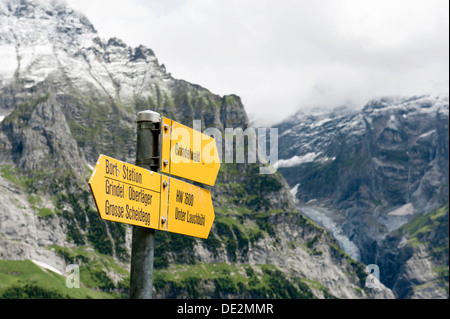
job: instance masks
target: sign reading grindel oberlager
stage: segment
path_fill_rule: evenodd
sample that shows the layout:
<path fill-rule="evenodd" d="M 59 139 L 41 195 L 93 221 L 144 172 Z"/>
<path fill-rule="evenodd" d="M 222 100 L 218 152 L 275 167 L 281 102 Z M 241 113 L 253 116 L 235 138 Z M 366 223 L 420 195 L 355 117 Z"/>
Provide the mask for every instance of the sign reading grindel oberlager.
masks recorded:
<path fill-rule="evenodd" d="M 89 185 L 95 201 L 101 219 L 107 220 L 183 234 L 203 238 L 207 238 L 215 216 L 209 191 L 182 181 L 156 173 L 134 165 L 122 162 L 104 155 L 100 155 L 89 181 Z"/>

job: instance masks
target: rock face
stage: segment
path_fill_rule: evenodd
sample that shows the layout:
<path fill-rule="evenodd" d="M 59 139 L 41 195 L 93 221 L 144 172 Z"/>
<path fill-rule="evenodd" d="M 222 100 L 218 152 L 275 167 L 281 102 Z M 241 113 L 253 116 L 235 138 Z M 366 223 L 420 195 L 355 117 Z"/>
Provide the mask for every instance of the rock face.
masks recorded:
<path fill-rule="evenodd" d="M 4 159 L 10 159 L 18 166 L 30 171 L 37 170 L 56 169 L 60 167 L 62 162 L 66 168 L 78 171 L 83 171 L 83 163 L 79 155 L 77 144 L 71 133 L 69 126 L 66 120 L 59 103 L 54 96 L 43 96 L 42 98 L 34 101 L 32 100 L 22 105 L 23 110 L 18 110 L 3 123 L 4 133 L 6 138 Z"/>
<path fill-rule="evenodd" d="M 49 247 L 53 245 L 64 245 L 66 242 L 66 229 L 61 223 L 61 218 L 55 218 L 48 220 L 42 218 L 30 202 L 30 196 L 23 192 L 22 188 L 0 176 L 0 190 L 2 194 L 0 197 L 0 227 L 1 233 L 0 244 L 0 259 L 8 259 L 19 260 L 28 259 L 41 262 L 50 265 L 59 272 L 63 272 L 66 264 L 63 258 L 58 257 Z"/>
<path fill-rule="evenodd" d="M 277 165 L 293 189 L 295 185 L 297 206 L 321 206 L 329 212 L 326 217 L 340 225 L 347 238 L 359 248 L 360 260 L 367 264 L 394 264 L 397 268 L 403 266 L 407 253 L 398 247 L 386 254 L 392 247 L 386 238 L 390 233 L 418 216 L 428 214 L 439 208 L 448 201 L 449 153 L 449 119 L 448 96 L 420 96 L 416 97 L 395 97 L 377 99 L 370 102 L 360 111 L 352 111 L 342 108 L 320 114 L 303 115 L 298 113 L 296 117 L 280 124 L 280 159 Z M 386 283 L 389 287 L 394 288 L 400 297 L 405 296 L 399 282 L 392 281 L 392 267 L 380 268 L 381 277 L 390 278 Z"/>
<path fill-rule="evenodd" d="M 447 201 L 441 208 L 423 216 L 419 215 L 403 226 L 388 235 L 380 246 L 383 247 L 377 260 L 381 267 L 386 268 L 384 281 L 395 290 L 399 298 L 419 298 L 423 299 L 438 298 L 448 298 L 448 286 L 449 278 L 448 271 L 449 257 L 448 253 L 449 235 L 449 212 Z"/>
<path fill-rule="evenodd" d="M 25 1 L 2 2 L 0 9 L 0 49 L 2 53 L 2 61 L 8 61 L 0 66 L 0 116 L 5 117 L 31 97 L 35 97 L 35 102 L 28 106 L 31 110 L 39 100 L 50 96 L 52 107 L 59 107 L 62 114 L 49 120 L 66 122 L 79 145 L 84 160 L 89 163 L 95 162 L 99 151 L 105 151 L 106 146 L 98 145 L 100 140 L 131 139 L 133 135 L 135 115 L 138 110 L 151 109 L 190 125 L 194 119 L 201 120 L 204 127 L 235 127 L 247 122 L 247 117 L 239 98 L 233 95 L 220 97 L 199 86 L 180 80 L 173 79 L 164 66 L 159 64 L 152 50 L 142 46 L 131 48 L 118 38 L 112 38 L 107 41 L 101 39 L 90 22 L 84 15 L 69 8 L 63 2 L 47 1 Z M 128 159 L 132 159 L 132 143 L 125 153 Z M 117 130 L 123 126 L 127 126 L 127 132 Z M 97 127 L 100 120 L 105 128 Z"/>
<path fill-rule="evenodd" d="M 152 50 L 142 46 L 131 48 L 118 38 L 102 40 L 87 18 L 59 1 L 0 1 L 0 52 L 2 62 L 0 68 L 0 258 L 5 259 L 31 259 L 64 273 L 66 264 L 81 264 L 89 288 L 127 292 L 131 228 L 122 224 L 100 221 L 86 182 L 100 153 L 131 163 L 135 161 L 135 113 L 145 109 L 151 109 L 191 127 L 193 120 L 202 120 L 202 128 L 248 128 L 248 120 L 240 98 L 234 95 L 220 97 L 201 87 L 172 77 L 158 61 Z M 319 298 L 390 298 L 394 295 L 387 287 L 378 292 L 364 287 L 364 265 L 349 258 L 327 232 L 296 212 L 288 186 L 281 174 L 259 175 L 259 164 L 223 164 L 212 192 L 216 218 L 210 237 L 205 241 L 158 232 L 155 256 L 155 295 L 162 297 L 198 297 Z M 223 267 L 222 272 L 208 271 L 203 278 L 199 275 L 204 268 Z"/>

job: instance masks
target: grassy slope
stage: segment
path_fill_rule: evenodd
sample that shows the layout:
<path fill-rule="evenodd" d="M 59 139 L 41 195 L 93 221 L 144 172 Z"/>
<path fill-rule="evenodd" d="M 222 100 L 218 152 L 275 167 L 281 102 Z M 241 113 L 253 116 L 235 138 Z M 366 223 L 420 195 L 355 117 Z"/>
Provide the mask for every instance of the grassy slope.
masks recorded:
<path fill-rule="evenodd" d="M 22 261 L 4 260 L 0 260 L 0 298 L 17 298 L 21 299 L 32 298 L 44 299 L 53 298 L 75 298 L 79 299 L 92 298 L 96 299 L 101 298 L 111 298 L 113 295 L 92 289 L 83 284 L 78 288 L 72 288 L 70 289 L 66 287 L 66 278 L 49 270 L 45 270 L 40 267 L 29 260 Z"/>

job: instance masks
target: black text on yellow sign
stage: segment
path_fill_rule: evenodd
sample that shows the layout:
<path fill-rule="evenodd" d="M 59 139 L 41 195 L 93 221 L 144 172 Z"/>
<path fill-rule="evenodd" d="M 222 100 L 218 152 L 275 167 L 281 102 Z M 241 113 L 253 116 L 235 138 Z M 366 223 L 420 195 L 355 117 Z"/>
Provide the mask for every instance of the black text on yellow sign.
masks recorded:
<path fill-rule="evenodd" d="M 209 185 L 213 186 L 220 168 L 220 159 L 215 139 L 209 136 L 177 122 L 163 117 L 161 121 L 161 159 L 160 168 L 161 172 Z"/>
<path fill-rule="evenodd" d="M 101 219 L 167 231 L 207 239 L 215 217 L 210 192 L 197 186 L 169 177 L 159 174 L 131 164 L 125 163 L 104 155 L 100 155 L 88 183 L 94 198 Z"/>

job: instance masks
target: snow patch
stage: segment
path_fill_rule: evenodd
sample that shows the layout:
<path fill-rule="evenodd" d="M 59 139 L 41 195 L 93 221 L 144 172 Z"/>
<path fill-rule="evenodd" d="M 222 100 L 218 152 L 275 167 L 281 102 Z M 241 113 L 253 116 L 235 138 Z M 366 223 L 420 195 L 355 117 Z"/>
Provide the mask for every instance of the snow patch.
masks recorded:
<path fill-rule="evenodd" d="M 335 157 L 330 157 L 332 158 L 328 157 L 322 157 L 324 158 L 320 158 L 318 161 L 318 162 L 323 163 L 330 162 L 328 161 L 333 161 L 337 158 Z"/>
<path fill-rule="evenodd" d="M 296 195 L 298 191 L 298 189 L 300 185 L 300 183 L 296 184 L 291 190 L 290 188 L 290 193 L 293 199 L 294 203 L 294 204 L 298 204 L 299 201 L 296 197 Z"/>
<path fill-rule="evenodd" d="M 420 135 L 417 139 L 418 140 L 420 139 L 429 137 L 431 135 L 436 132 L 435 128 L 434 130 L 432 130 Z"/>
<path fill-rule="evenodd" d="M 390 232 L 399 228 L 408 222 L 408 215 L 413 215 L 414 213 L 414 206 L 410 203 L 408 203 L 388 213 L 388 215 L 385 221 L 385 224 L 388 230 L 388 232 Z"/>
<path fill-rule="evenodd" d="M 326 118 L 324 119 L 323 119 L 315 123 L 312 123 L 310 126 L 311 129 L 313 129 L 313 128 L 321 126 L 328 122 L 332 121 L 332 119 L 330 118 Z"/>
<path fill-rule="evenodd" d="M 408 203 L 393 211 L 388 213 L 388 215 L 395 216 L 399 216 L 412 215 L 414 212 L 414 206 L 410 203 Z"/>
<path fill-rule="evenodd" d="M 16 50 L 15 49 L 12 45 L 0 45 L 0 78 L 3 78 L 8 79 L 13 77 L 16 70 L 18 66 Z"/>
<path fill-rule="evenodd" d="M 329 161 L 333 161 L 337 158 L 335 157 L 326 157 L 318 158 L 321 154 L 320 152 L 316 153 L 317 152 L 311 152 L 302 156 L 298 156 L 296 155 L 288 159 L 282 159 L 276 162 L 273 166 L 275 169 L 282 168 L 293 167 L 298 166 L 302 164 L 317 161 L 321 163 L 324 163 Z"/>
<path fill-rule="evenodd" d="M 55 268 L 45 263 L 34 260 L 30 260 L 37 265 L 42 268 L 47 269 L 60 275 L 64 276 L 64 274 Z"/>
<path fill-rule="evenodd" d="M 292 157 L 289 159 L 284 160 L 282 159 L 278 161 L 274 164 L 274 168 L 291 167 L 297 166 L 306 163 L 312 162 L 321 154 L 319 153 L 312 152 L 306 154 L 302 156 L 298 156 L 296 155 Z"/>

